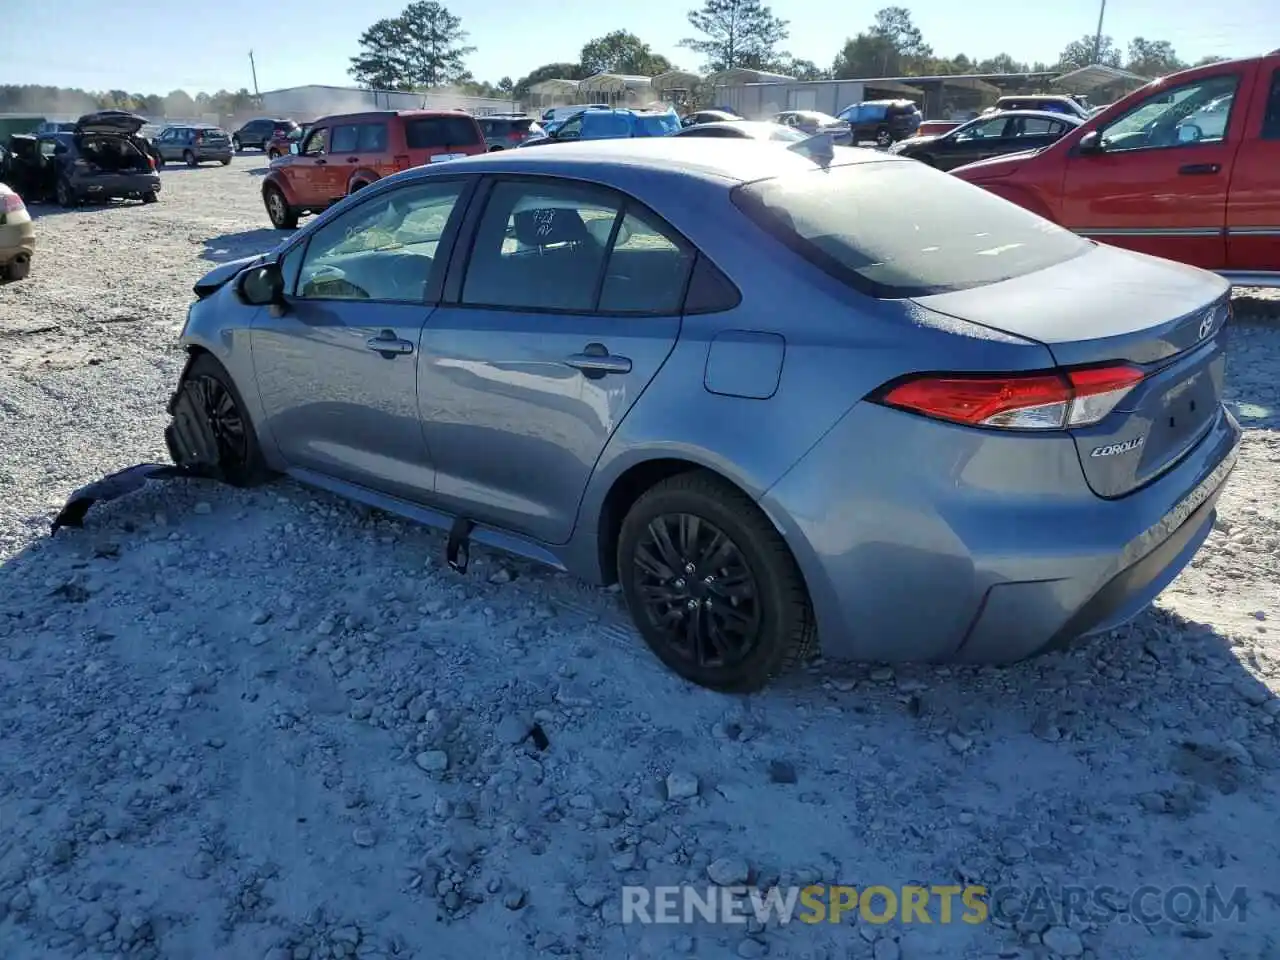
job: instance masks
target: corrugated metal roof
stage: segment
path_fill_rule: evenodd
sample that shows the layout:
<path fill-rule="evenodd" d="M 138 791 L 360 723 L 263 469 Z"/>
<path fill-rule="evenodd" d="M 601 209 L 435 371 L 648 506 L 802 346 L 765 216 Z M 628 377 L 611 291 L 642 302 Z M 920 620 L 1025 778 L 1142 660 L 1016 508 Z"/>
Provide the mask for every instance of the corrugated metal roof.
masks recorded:
<path fill-rule="evenodd" d="M 1067 90 L 1083 93 L 1102 87 L 1118 83 L 1146 84 L 1150 79 L 1122 69 L 1102 64 L 1091 64 L 1060 75 L 1053 80 L 1053 84 Z"/>

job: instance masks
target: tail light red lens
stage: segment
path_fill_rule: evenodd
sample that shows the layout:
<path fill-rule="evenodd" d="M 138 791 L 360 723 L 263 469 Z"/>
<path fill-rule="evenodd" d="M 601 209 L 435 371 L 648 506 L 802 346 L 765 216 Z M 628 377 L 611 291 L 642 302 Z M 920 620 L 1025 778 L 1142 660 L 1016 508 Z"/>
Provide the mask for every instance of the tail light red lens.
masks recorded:
<path fill-rule="evenodd" d="M 394 164 L 397 171 L 409 170 L 411 166 L 411 157 L 407 155 L 396 155 L 393 159 Z"/>
<path fill-rule="evenodd" d="M 1017 430 L 1057 430 L 1094 424 L 1105 418 L 1144 377 L 1142 370 L 1127 364 L 1113 364 L 1047 372 L 999 375 L 945 374 L 920 376 L 896 383 L 875 398 L 881 404 L 938 419 L 967 425 Z"/>
<path fill-rule="evenodd" d="M 25 209 L 24 203 L 19 195 L 11 193 L 0 195 L 0 214 L 5 214 L 21 212 Z"/>
<path fill-rule="evenodd" d="M 525 137 L 525 133 L 519 130 L 512 130 L 507 134 L 507 139 L 512 142 L 519 142 Z"/>

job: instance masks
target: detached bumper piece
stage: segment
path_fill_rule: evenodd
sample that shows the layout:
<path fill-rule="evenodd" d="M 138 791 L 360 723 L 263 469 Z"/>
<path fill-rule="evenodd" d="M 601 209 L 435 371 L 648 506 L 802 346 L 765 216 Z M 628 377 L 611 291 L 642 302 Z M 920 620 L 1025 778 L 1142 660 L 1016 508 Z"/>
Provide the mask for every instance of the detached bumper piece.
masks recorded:
<path fill-rule="evenodd" d="M 52 522 L 50 536 L 54 535 L 62 527 L 81 528 L 87 511 L 97 502 L 114 500 L 141 489 L 150 481 L 200 476 L 190 469 L 169 464 L 143 463 L 117 472 L 75 491 Z"/>

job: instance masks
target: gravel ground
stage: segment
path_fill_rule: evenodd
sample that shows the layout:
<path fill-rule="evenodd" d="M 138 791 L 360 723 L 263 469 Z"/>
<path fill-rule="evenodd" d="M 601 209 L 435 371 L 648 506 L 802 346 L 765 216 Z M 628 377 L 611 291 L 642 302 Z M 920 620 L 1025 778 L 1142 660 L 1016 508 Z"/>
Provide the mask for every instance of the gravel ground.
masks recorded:
<path fill-rule="evenodd" d="M 141 460 L 163 460 L 163 407 L 182 361 L 173 344 L 194 281 L 213 264 L 272 244 L 257 192 L 264 162 L 253 156 L 223 167 L 165 170 L 161 203 L 76 211 L 37 208 L 40 249 L 32 279 L 0 291 L 0 951 L 6 960 L 74 957 L 205 958 L 663 957 L 1012 958 L 1280 957 L 1280 809 L 1280 646 L 1271 630 L 1280 612 L 1280 329 L 1241 321 L 1232 330 L 1229 397 L 1247 431 L 1241 462 L 1221 502 L 1219 526 L 1196 561 L 1139 622 L 1111 636 L 1010 669 L 813 667 L 750 699 L 713 695 L 666 674 L 629 632 L 616 595 L 497 555 L 478 554 L 466 578 L 446 569 L 436 534 L 284 483 L 250 493 L 197 482 L 162 484 L 91 512 L 85 529 L 47 538 L 48 521 L 74 487 Z M 961 884 L 1017 889 L 993 923 L 868 923 L 851 913 L 841 923 L 622 925 L 621 885 L 750 883 Z M 1245 890 L 1245 914 L 1212 922 L 1189 914 L 1186 895 L 1167 917 L 1130 912 L 1126 895 L 1140 888 Z M 1063 916 L 1038 896 L 1096 884 L 1115 888 L 1107 901 Z"/>

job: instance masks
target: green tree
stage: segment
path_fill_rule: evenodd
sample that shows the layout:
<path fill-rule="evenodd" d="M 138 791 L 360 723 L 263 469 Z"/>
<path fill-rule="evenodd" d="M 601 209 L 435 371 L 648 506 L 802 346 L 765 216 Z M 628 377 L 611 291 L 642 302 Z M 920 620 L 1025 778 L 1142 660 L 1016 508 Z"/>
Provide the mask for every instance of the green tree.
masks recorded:
<path fill-rule="evenodd" d="M 583 71 L 588 75 L 599 73 L 611 73 L 635 76 L 655 76 L 671 69 L 671 63 L 663 56 L 656 53 L 636 35 L 624 30 L 618 30 L 587 42 L 581 50 L 580 61 Z"/>
<path fill-rule="evenodd" d="M 1064 70 L 1076 69 L 1096 63 L 1119 68 L 1121 64 L 1121 52 L 1115 45 L 1113 38 L 1104 34 L 1096 44 L 1095 35 L 1087 34 L 1077 40 L 1072 42 L 1064 48 L 1059 58 L 1058 67 Z"/>
<path fill-rule="evenodd" d="M 707 70 L 714 71 L 736 68 L 765 69 L 776 65 L 781 56 L 777 47 L 789 37 L 788 22 L 774 15 L 770 7 L 763 5 L 760 0 L 705 0 L 704 6 L 688 13 L 689 22 L 702 37 L 684 39 L 679 44 L 704 56 Z"/>
<path fill-rule="evenodd" d="M 991 58 L 978 61 L 972 73 L 1023 73 L 1030 72 L 1027 63 L 1015 60 L 1011 55 L 1002 52 Z"/>
<path fill-rule="evenodd" d="M 1140 37 L 1135 37 L 1128 46 L 1128 56 L 1125 65 L 1126 69 L 1141 76 L 1153 78 L 1162 76 L 1184 69 L 1187 65 L 1179 59 L 1171 43 L 1167 41 L 1150 41 Z"/>
<path fill-rule="evenodd" d="M 1216 55 L 1206 55 L 1195 62 L 1194 66 L 1204 66 L 1222 62 L 1226 62 L 1229 58 Z"/>
<path fill-rule="evenodd" d="M 508 96 L 513 92 L 514 86 L 512 79 L 508 76 L 503 76 L 498 82 L 496 86 L 499 93 L 504 96 Z"/>
<path fill-rule="evenodd" d="M 166 115 L 177 117 L 190 117 L 200 112 L 199 106 L 194 98 L 184 90 L 179 89 L 170 91 L 164 99 L 163 110 Z"/>
<path fill-rule="evenodd" d="M 434 0 L 419 0 L 409 5 L 399 18 L 406 46 L 402 52 L 406 68 L 406 79 L 415 86 L 431 87 L 458 82 L 467 76 L 464 59 L 476 50 L 475 46 L 466 46 L 467 33 L 462 27 L 462 19 Z"/>
<path fill-rule="evenodd" d="M 406 44 L 404 24 L 399 18 L 385 18 L 376 22 L 365 31 L 359 39 L 360 52 L 352 58 L 349 72 L 359 85 L 372 89 L 409 89 L 411 85 L 408 79 L 408 64 L 403 52 Z"/>
<path fill-rule="evenodd" d="M 831 79 L 831 71 L 817 66 L 813 61 L 797 58 L 787 58 L 777 64 L 778 72 L 794 77 L 798 80 L 809 81 Z"/>
<path fill-rule="evenodd" d="M 933 59 L 933 51 L 924 41 L 920 30 L 915 25 L 907 8 L 894 6 L 881 9 L 875 15 L 869 28 L 847 41 L 837 56 L 833 65 L 833 73 L 837 78 L 878 77 L 894 77 L 922 71 L 953 72 Z"/>

